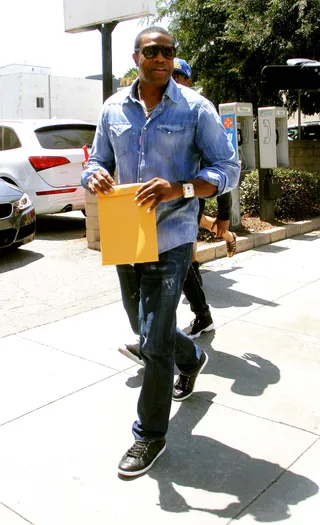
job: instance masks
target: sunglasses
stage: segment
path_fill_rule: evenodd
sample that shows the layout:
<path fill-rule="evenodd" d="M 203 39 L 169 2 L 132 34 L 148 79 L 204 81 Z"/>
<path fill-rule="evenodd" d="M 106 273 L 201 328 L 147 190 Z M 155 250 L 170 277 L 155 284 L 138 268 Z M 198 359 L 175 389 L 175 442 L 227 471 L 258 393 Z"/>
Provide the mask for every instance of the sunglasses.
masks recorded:
<path fill-rule="evenodd" d="M 163 56 L 163 57 L 167 59 L 171 59 L 175 58 L 176 54 L 176 49 L 174 46 L 158 45 L 150 45 L 142 48 L 135 48 L 135 53 L 141 51 L 141 52 L 145 58 L 150 59 L 155 58 L 158 54 L 160 50 Z"/>

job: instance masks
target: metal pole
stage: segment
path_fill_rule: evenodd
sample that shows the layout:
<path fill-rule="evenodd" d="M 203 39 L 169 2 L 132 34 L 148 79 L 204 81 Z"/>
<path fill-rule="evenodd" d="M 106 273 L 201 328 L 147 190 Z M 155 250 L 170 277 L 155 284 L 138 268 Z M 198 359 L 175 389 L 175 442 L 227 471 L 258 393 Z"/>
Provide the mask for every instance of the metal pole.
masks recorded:
<path fill-rule="evenodd" d="M 102 37 L 102 66 L 103 88 L 103 103 L 113 93 L 112 78 L 112 37 L 111 39 L 112 32 L 118 23 L 119 22 L 113 22 L 109 23 L 103 24 L 99 27 Z"/>
<path fill-rule="evenodd" d="M 298 140 L 301 140 L 301 90 L 298 90 Z"/>
<path fill-rule="evenodd" d="M 273 171 L 270 169 L 265 169 L 260 167 L 260 158 L 259 135 L 259 125 L 257 121 L 257 160 L 259 183 L 259 205 L 260 209 L 259 214 L 261 220 L 266 221 L 275 220 L 275 201 L 265 199 L 265 181 L 266 177 L 272 177 Z"/>

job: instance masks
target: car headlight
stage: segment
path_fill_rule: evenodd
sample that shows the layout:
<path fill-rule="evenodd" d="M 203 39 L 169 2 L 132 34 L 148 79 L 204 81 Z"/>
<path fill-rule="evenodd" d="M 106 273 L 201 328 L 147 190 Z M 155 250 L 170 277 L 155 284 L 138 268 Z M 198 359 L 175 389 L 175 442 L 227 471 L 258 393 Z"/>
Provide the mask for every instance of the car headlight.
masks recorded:
<path fill-rule="evenodd" d="M 17 211 L 21 211 L 29 207 L 32 203 L 28 195 L 27 194 L 23 194 L 21 198 L 13 203 L 14 209 Z"/>

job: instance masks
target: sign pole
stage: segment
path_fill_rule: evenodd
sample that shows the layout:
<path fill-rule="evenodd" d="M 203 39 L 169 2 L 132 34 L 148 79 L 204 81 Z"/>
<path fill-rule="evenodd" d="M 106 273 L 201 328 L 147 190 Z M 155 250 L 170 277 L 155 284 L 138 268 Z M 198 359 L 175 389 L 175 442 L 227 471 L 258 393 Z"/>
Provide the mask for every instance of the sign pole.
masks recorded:
<path fill-rule="evenodd" d="M 105 23 L 98 27 L 101 33 L 102 37 L 102 66 L 103 88 L 103 103 L 109 97 L 113 94 L 112 77 L 112 32 L 118 23 L 117 21 L 109 23 Z"/>

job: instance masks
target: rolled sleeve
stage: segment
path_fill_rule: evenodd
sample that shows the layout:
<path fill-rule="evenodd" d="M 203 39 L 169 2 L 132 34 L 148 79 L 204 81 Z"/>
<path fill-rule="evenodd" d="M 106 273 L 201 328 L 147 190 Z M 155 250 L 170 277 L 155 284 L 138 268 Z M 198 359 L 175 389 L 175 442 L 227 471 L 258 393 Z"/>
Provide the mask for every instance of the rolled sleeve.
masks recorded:
<path fill-rule="evenodd" d="M 88 188 L 88 182 L 94 172 L 102 168 L 106 170 L 109 174 L 113 175 L 115 168 L 115 162 L 113 149 L 109 138 L 107 126 L 107 111 L 104 105 L 100 115 L 97 126 L 94 140 L 88 162 L 88 167 L 82 174 L 81 181 L 82 187 Z"/>
<path fill-rule="evenodd" d="M 233 147 L 226 134 L 215 107 L 209 101 L 205 101 L 201 105 L 199 109 L 198 123 L 196 135 L 196 144 L 202 158 L 202 168 L 196 176 L 196 178 L 201 178 L 218 187 L 215 197 L 234 189 L 238 185 L 240 174 L 240 167 L 236 160 L 236 155 Z"/>

